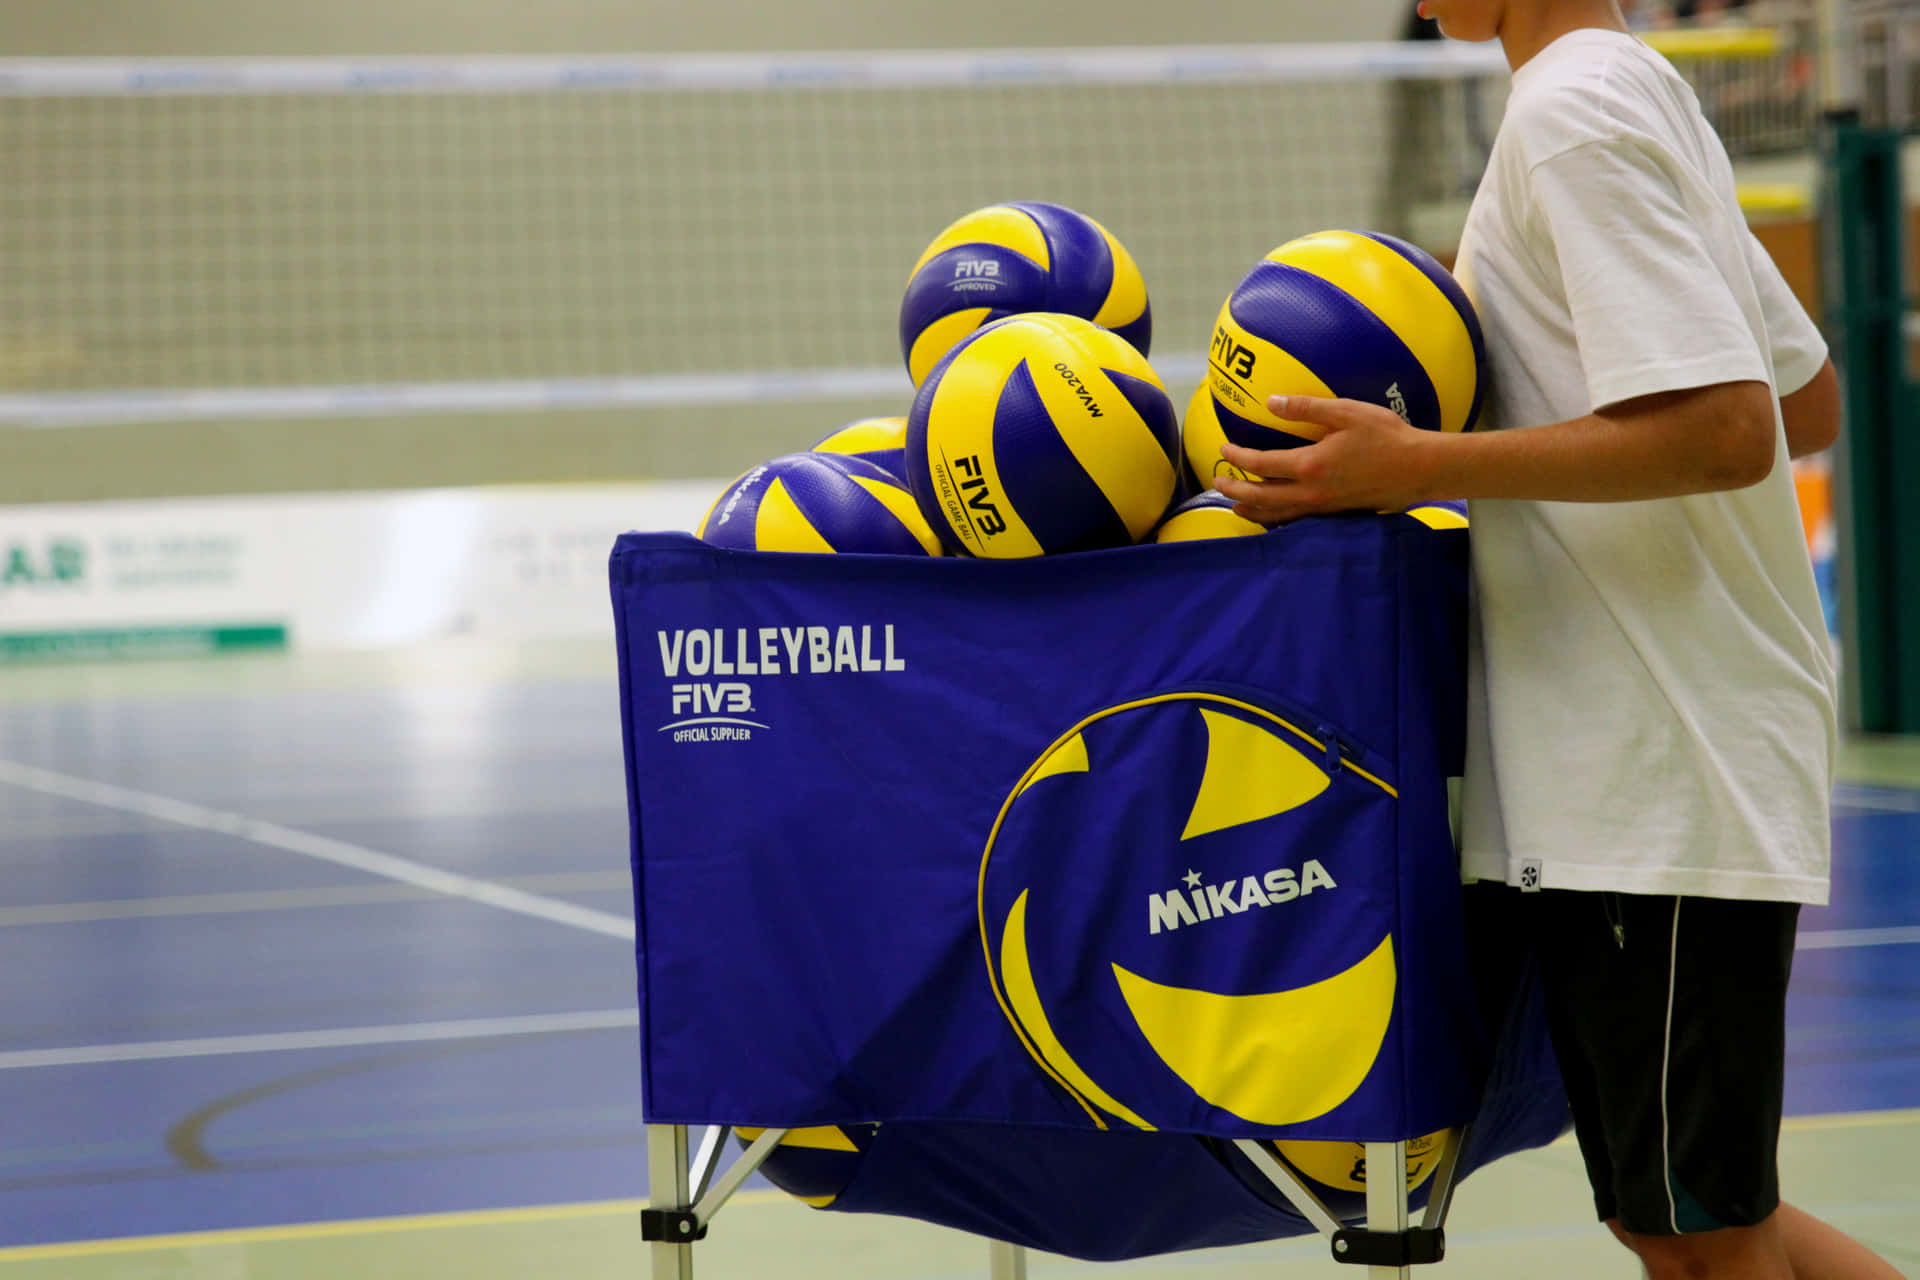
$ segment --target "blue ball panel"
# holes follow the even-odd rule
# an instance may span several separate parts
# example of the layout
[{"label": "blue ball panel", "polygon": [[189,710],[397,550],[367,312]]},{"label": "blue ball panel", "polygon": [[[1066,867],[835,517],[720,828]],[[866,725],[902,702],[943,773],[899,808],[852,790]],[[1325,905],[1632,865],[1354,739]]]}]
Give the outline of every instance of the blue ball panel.
[{"label": "blue ball panel", "polygon": [[1253,421],[1234,413],[1209,395],[1209,402],[1222,431],[1228,440],[1242,447],[1264,450],[1298,448],[1313,442],[1307,439],[1278,430],[1266,424]]},{"label": "blue ball panel", "polygon": [[[900,314],[900,335],[903,352],[910,354],[915,340],[934,321],[958,311],[986,307],[1001,314],[1048,309],[1049,273],[1021,254],[1000,246],[988,244],[959,245],[933,257],[914,275],[905,294]],[[990,261],[997,264],[999,275],[991,277],[957,274],[962,261]]]},{"label": "blue ball panel", "polygon": [[994,455],[1007,500],[1047,555],[1132,543],[1131,534],[1102,491],[1063,442],[1038,393],[1029,367],[1023,361],[1011,371],[997,404],[993,432]]},{"label": "blue ball panel", "polygon": [[1150,302],[1137,320],[1114,329],[1114,333],[1126,341],[1145,356],[1150,350],[1152,331],[1152,316]]},{"label": "blue ball panel", "polygon": [[884,504],[849,477],[855,475],[891,484],[895,481],[878,467],[851,456],[801,455],[800,460],[779,470],[780,477],[788,493],[810,526],[820,533],[836,551],[844,552],[925,556],[925,548]]},{"label": "blue ball panel", "polygon": [[1039,226],[1047,242],[1051,258],[1051,290],[1045,306],[1038,309],[1092,318],[1100,311],[1112,289],[1115,266],[1107,240],[1090,220],[1070,209],[1044,202],[1010,202],[1008,206],[1026,214]]},{"label": "blue ball panel", "polygon": [[1169,398],[1161,389],[1142,379],[1109,369],[1102,369],[1102,373],[1109,378],[1153,433],[1172,467],[1178,472],[1182,461],[1181,429],[1179,419]]},{"label": "blue ball panel", "polygon": [[1406,399],[1409,418],[1415,426],[1438,430],[1441,420],[1438,398],[1426,373],[1404,342],[1367,307],[1343,290],[1308,271],[1282,263],[1262,262],[1247,276],[1230,300],[1231,315],[1242,327],[1290,353],[1325,383],[1335,396],[1380,404],[1386,385],[1396,383]]},{"label": "blue ball panel", "polygon": [[1486,355],[1483,335],[1474,307],[1456,278],[1429,254],[1415,246],[1384,233],[1361,232],[1370,238],[1392,249],[1421,270],[1449,300],[1462,317],[1470,337],[1477,371],[1474,395],[1463,430],[1471,430],[1476,422],[1483,400],[1486,381]]},{"label": "blue ball panel", "polygon": [[778,473],[769,468],[749,493],[743,494],[733,506],[725,524],[719,523],[721,513],[725,510],[735,491],[753,472],[762,468],[756,466],[727,489],[706,519],[701,535],[703,540],[713,545],[734,549],[751,550],[755,548],[755,532],[760,502]]}]

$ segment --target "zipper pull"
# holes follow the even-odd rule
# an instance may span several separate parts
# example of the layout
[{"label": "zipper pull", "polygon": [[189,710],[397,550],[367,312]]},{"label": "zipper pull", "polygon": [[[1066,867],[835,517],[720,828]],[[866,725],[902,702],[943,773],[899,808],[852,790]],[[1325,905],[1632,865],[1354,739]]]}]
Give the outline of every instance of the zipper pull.
[{"label": "zipper pull", "polygon": [[1334,731],[1324,725],[1316,728],[1316,734],[1322,739],[1324,755],[1324,769],[1330,778],[1339,776],[1346,756]]}]

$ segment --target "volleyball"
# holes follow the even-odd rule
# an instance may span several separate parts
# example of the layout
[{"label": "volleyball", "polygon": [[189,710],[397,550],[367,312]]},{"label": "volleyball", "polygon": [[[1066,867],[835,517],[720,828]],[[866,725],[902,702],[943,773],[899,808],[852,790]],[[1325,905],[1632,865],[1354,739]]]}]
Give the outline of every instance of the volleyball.
[{"label": "volleyball", "polygon": [[1154,533],[1153,542],[1160,543],[1253,535],[1268,532],[1267,527],[1237,514],[1234,510],[1235,502],[1224,494],[1209,490],[1182,502]]},{"label": "volleyball", "polygon": [[1082,317],[1037,313],[1005,318],[968,336],[932,370],[916,396],[909,416],[906,457],[909,485],[927,521],[951,551],[988,558],[1015,558],[1137,543],[1157,525],[1179,490],[1179,427],[1165,388],[1143,355],[1120,337]]},{"label": "volleyball", "polygon": [[914,385],[919,387],[940,359],[960,341],[986,324],[1014,313],[1041,312],[1075,315],[1116,332],[1145,356],[1151,338],[1151,314],[1144,280],[1128,251],[1099,222],[1060,205],[1038,202],[1015,202],[982,208],[956,221],[936,237],[913,267],[898,321],[901,346]]},{"label": "volleyball", "polygon": [[852,422],[817,441],[810,447],[813,451],[839,454],[859,458],[880,468],[896,478],[905,478],[904,451],[907,421],[904,417],[875,417]]},{"label": "volleyball", "polygon": [[1402,513],[1433,529],[1465,529],[1469,527],[1468,509],[1466,502],[1453,500],[1436,500],[1408,508]]},{"label": "volleyball", "polygon": [[1269,396],[1294,394],[1345,398],[1387,406],[1415,427],[1455,433],[1473,428],[1486,385],[1484,343],[1473,306],[1451,274],[1426,252],[1393,237],[1373,232],[1325,231],[1287,242],[1267,255],[1238,285],[1219,313],[1210,346],[1208,386],[1221,431],[1239,445],[1263,449],[1291,447],[1320,438],[1322,427],[1279,419],[1266,409]]},{"label": "volleyball", "polygon": [[[777,1188],[813,1207],[822,1209],[830,1205],[850,1183],[878,1126],[871,1124],[790,1129],[771,1151],[759,1171]],[[743,1147],[760,1138],[763,1128],[735,1128],[735,1138]]]},{"label": "volleyball", "polygon": [[[1283,1162],[1308,1179],[1334,1191],[1363,1192],[1367,1189],[1366,1152],[1364,1144],[1357,1142],[1276,1140],[1268,1144]],[[1444,1130],[1408,1140],[1406,1144],[1406,1189],[1410,1192],[1424,1184],[1431,1176],[1444,1155],[1453,1130]]]},{"label": "volleyball", "polygon": [[901,480],[863,459],[828,453],[810,452],[780,456],[749,471],[724,490],[702,520],[696,535],[714,545],[744,550],[927,555],[941,555],[940,543]]},{"label": "volleyball", "polygon": [[1228,440],[1210,386],[1203,382],[1196,390],[1189,403],[1182,425],[1182,446],[1188,481],[1195,490],[1211,490],[1212,480],[1223,476],[1252,481],[1253,477],[1221,456],[1221,446]]}]

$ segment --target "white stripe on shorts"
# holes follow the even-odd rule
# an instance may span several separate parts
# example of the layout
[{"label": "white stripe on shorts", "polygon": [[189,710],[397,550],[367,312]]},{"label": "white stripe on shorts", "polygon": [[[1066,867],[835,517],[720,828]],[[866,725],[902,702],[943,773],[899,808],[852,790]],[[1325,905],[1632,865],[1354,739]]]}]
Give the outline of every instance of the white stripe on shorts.
[{"label": "white stripe on shorts", "polygon": [[1676,1205],[1672,1182],[1673,1166],[1670,1151],[1670,1130],[1668,1114],[1668,1082],[1674,1007],[1680,898],[1675,895],[1670,950],[1668,1000],[1664,1033],[1661,1084],[1663,1183],[1667,1193],[1670,1225],[1675,1234],[1679,1234]]}]

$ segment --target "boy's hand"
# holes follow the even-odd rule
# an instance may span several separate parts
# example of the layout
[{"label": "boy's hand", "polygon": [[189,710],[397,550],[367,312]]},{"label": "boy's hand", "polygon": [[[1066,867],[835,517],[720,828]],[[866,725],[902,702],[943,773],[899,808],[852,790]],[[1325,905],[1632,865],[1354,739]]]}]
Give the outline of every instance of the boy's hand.
[{"label": "boy's hand", "polygon": [[1429,456],[1437,434],[1417,429],[1383,406],[1353,400],[1302,396],[1273,396],[1267,406],[1279,418],[1321,426],[1325,432],[1320,441],[1294,448],[1260,451],[1225,443],[1221,455],[1241,471],[1264,479],[1265,483],[1218,477],[1213,487],[1236,501],[1236,513],[1263,524],[1281,523],[1308,515],[1351,510],[1402,510],[1430,496],[1425,491]]}]

